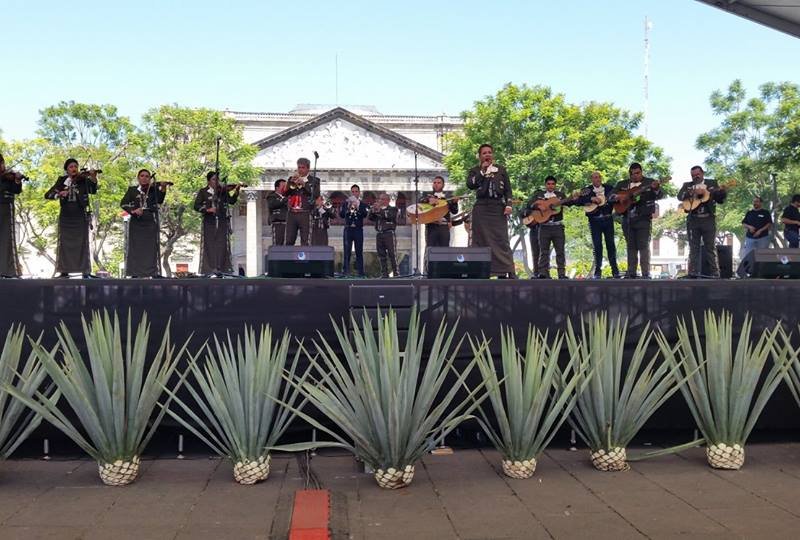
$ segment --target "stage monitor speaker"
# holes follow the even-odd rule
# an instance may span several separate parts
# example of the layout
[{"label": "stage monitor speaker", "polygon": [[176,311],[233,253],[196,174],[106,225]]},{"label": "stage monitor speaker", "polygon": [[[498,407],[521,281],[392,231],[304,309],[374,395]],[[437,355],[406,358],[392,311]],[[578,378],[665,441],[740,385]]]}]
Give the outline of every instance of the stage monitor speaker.
[{"label": "stage monitor speaker", "polygon": [[316,278],[325,277],[334,277],[334,258],[335,252],[333,246],[271,246],[266,256],[266,263],[267,273],[270,277],[295,278],[312,277]]},{"label": "stage monitor speaker", "polygon": [[415,290],[413,285],[366,285],[354,284],[349,287],[349,303],[350,311],[356,321],[360,323],[365,312],[373,324],[373,329],[377,329],[377,312],[385,313],[391,308],[397,317],[398,329],[404,331],[400,338],[404,340],[405,332],[409,325],[411,314],[415,301]]},{"label": "stage monitor speaker", "polygon": [[[717,258],[719,269],[721,279],[731,279],[733,276],[733,250],[732,246],[722,245],[716,245]],[[709,276],[712,274],[708,261],[704,255],[705,251],[701,247],[700,256],[700,260],[701,274],[705,276]]]},{"label": "stage monitor speaker", "polygon": [[430,247],[426,249],[427,273],[428,278],[461,278],[486,279],[490,278],[491,262],[491,248],[475,247]]},{"label": "stage monitor speaker", "polygon": [[792,248],[785,248],[783,249],[755,249],[750,252],[741,263],[743,271],[752,278],[773,279],[796,279],[800,278],[800,249]]}]

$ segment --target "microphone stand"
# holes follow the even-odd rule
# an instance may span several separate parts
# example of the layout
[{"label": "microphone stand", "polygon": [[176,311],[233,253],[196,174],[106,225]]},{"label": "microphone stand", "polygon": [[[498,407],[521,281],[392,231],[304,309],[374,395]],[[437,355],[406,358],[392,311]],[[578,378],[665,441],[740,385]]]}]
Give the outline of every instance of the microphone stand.
[{"label": "microphone stand", "polygon": [[416,214],[417,220],[416,224],[414,226],[414,243],[416,247],[416,251],[414,255],[414,267],[412,273],[409,275],[400,276],[400,277],[411,278],[421,278],[425,275],[420,271],[421,266],[420,259],[421,254],[420,243],[420,234],[419,232],[420,224],[418,219],[419,215],[419,187],[418,156],[417,152],[414,152],[414,203],[417,210]]}]

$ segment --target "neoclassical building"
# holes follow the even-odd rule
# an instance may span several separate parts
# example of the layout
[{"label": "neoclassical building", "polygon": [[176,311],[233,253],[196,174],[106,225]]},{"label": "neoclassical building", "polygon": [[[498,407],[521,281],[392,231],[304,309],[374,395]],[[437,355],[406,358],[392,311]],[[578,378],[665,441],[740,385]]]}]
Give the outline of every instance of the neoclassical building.
[{"label": "neoclassical building", "polygon": [[[389,193],[400,212],[397,247],[401,273],[413,271],[417,248],[413,228],[405,222],[405,207],[413,202],[416,176],[420,192],[430,190],[432,179],[439,174],[447,180],[447,172],[443,164],[444,136],[449,132],[461,129],[462,119],[452,116],[406,116],[382,115],[372,107],[353,107],[299,106],[288,113],[260,113],[225,111],[244,127],[244,139],[257,147],[259,151],[253,162],[262,172],[260,184],[251,187],[242,192],[247,204],[240,204],[233,221],[234,238],[232,250],[234,269],[243,269],[249,277],[264,273],[264,256],[272,242],[266,199],[276,179],[290,177],[295,170],[297,158],[304,157],[311,159],[313,168],[314,152],[318,152],[317,174],[321,179],[322,190],[336,208],[345,200],[352,184],[359,184],[365,202],[371,204],[381,192]],[[374,229],[371,223],[365,223],[365,259],[368,266],[375,257]],[[340,256],[342,249],[342,220],[336,218],[329,231],[330,241]],[[457,243],[466,245],[466,234],[460,226],[452,229]],[[424,245],[424,233],[420,232],[420,243]]]}]

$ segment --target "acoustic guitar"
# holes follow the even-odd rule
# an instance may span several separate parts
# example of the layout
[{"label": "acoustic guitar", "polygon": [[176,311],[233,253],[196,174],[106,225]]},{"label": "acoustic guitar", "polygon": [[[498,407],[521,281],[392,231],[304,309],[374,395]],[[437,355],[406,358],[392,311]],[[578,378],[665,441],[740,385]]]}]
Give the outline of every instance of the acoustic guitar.
[{"label": "acoustic guitar", "polygon": [[540,224],[547,222],[553,216],[557,214],[561,211],[561,206],[575,200],[579,197],[579,193],[575,193],[569,197],[562,199],[555,198],[539,199],[535,201],[532,206],[531,212],[528,216],[524,217],[522,221],[524,225],[529,225],[533,223]]},{"label": "acoustic guitar", "polygon": [[[646,186],[643,184],[634,188],[621,190],[617,191],[614,197],[614,213],[619,214],[625,214],[638,200],[639,196],[649,191],[653,191],[652,183]],[[665,177],[657,180],[659,187],[663,184],[670,181],[672,177]]]},{"label": "acoustic guitar", "polygon": [[697,209],[700,205],[709,201],[713,193],[717,191],[725,191],[733,187],[737,184],[737,180],[734,179],[723,185],[714,187],[697,192],[692,191],[689,197],[681,201],[681,207],[687,214]]}]

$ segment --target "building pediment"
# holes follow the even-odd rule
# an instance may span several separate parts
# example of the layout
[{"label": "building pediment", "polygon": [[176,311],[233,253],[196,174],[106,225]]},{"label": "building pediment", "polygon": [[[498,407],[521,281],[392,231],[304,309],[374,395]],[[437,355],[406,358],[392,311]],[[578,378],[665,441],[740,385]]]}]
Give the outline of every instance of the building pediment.
[{"label": "building pediment", "polygon": [[314,150],[320,154],[319,165],[320,169],[413,169],[416,153],[418,169],[443,169],[443,155],[437,151],[343,109],[337,108],[257,142],[259,152],[254,161],[254,165],[265,168],[294,169],[296,158],[304,156],[313,160]]}]

